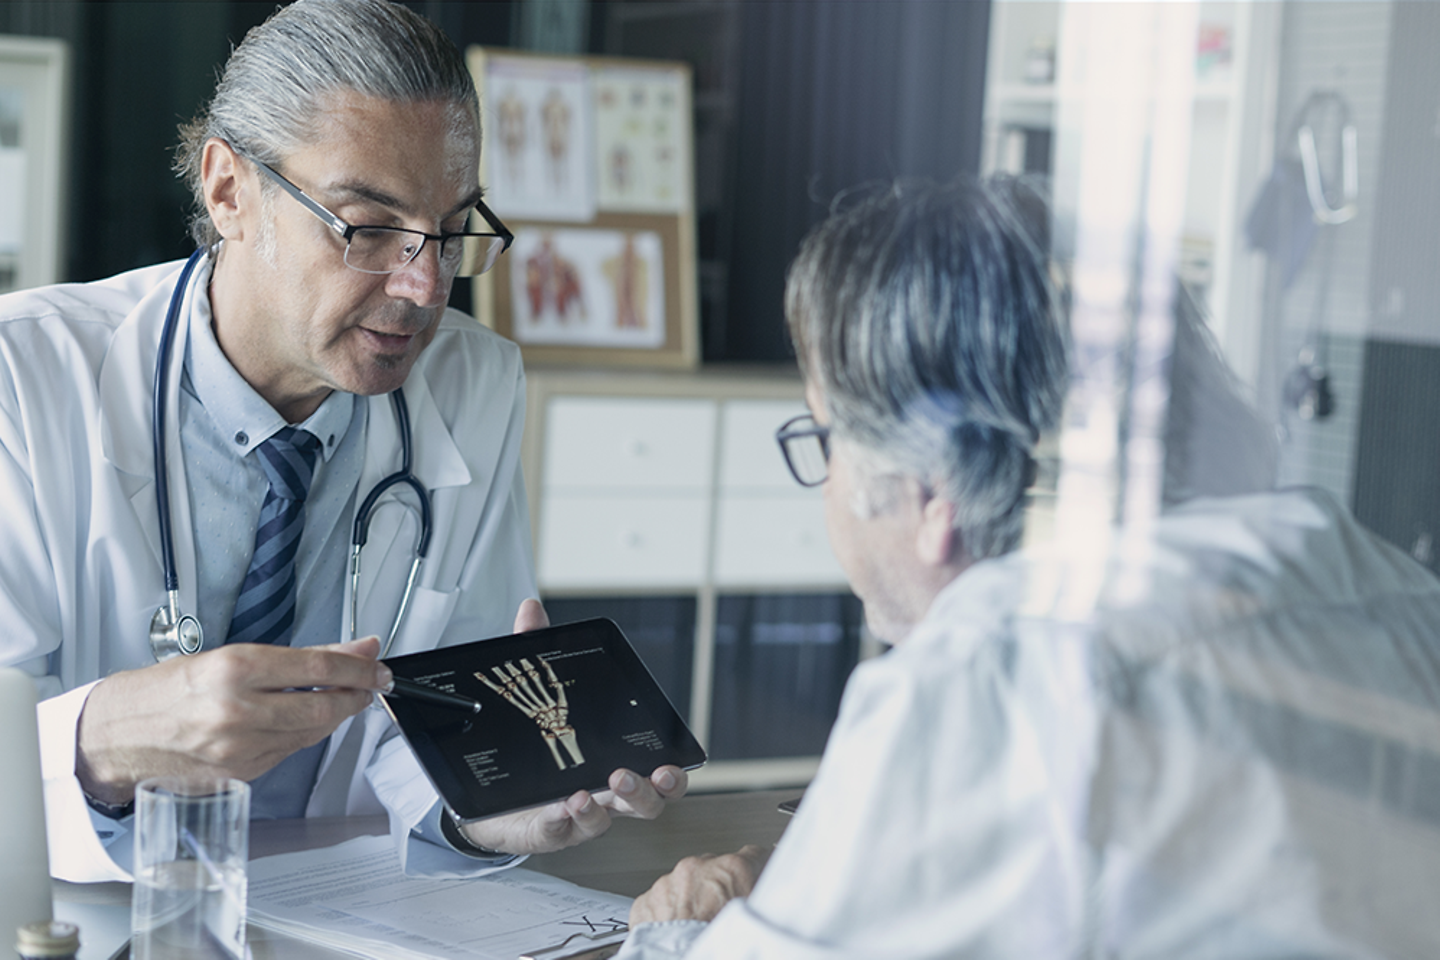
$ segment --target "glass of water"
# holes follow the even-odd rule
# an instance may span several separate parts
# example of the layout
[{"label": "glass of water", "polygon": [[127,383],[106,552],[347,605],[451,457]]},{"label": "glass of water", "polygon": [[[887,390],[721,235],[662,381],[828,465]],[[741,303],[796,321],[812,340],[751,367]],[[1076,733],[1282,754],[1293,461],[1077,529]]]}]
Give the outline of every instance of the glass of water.
[{"label": "glass of water", "polygon": [[182,958],[233,960],[245,957],[250,786],[236,779],[161,777],[141,781],[136,791],[134,877],[132,901],[132,956],[137,960],[168,960]]}]

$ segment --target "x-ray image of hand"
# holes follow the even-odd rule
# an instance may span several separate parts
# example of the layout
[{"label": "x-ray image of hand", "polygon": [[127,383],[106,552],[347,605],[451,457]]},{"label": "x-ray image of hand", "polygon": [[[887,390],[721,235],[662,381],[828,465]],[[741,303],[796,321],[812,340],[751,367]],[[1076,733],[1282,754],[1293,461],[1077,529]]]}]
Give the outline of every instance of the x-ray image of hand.
[{"label": "x-ray image of hand", "polygon": [[529,659],[522,658],[518,669],[511,660],[491,669],[499,683],[480,672],[475,672],[474,676],[537,724],[558,768],[563,770],[567,767],[559,747],[563,747],[573,767],[586,762],[579,747],[575,728],[568,723],[568,702],[564,687],[547,661],[537,658],[545,674],[545,679]]}]

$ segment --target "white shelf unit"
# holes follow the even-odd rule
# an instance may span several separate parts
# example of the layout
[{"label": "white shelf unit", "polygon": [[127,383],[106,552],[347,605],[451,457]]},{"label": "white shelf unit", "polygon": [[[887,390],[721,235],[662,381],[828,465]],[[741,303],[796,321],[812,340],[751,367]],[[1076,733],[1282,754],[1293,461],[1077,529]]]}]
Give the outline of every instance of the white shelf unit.
[{"label": "white shelf unit", "polygon": [[[573,599],[693,597],[695,613],[688,719],[698,738],[709,748],[716,732],[713,722],[716,660],[716,634],[724,598],[780,594],[851,595],[842,573],[829,549],[820,491],[798,487],[789,474],[772,436],[778,425],[805,410],[799,378],[792,372],[663,373],[533,368],[528,373],[528,409],[524,464],[535,534],[537,574],[543,597],[549,604]],[[801,756],[714,759],[691,780],[695,790],[801,785],[809,781],[818,761],[818,749]],[[873,651],[863,642],[860,657]]]},{"label": "white shelf unit", "polygon": [[[1197,6],[1196,71],[1193,93],[1188,185],[1180,257],[1181,276],[1201,295],[1211,326],[1237,373],[1248,383],[1255,384],[1261,326],[1263,263],[1260,255],[1246,249],[1241,234],[1245,216],[1272,164],[1279,39],[1283,5],[1232,0],[1206,0]],[[1064,119],[1085,95],[1083,76],[1068,57],[1104,57],[1106,50],[1078,49],[1066,32],[1075,17],[1088,16],[1087,5],[1039,0],[997,0],[992,9],[982,160],[983,171],[1065,176],[1056,152],[1079,155],[1073,145],[1057,142],[1071,128]],[[1065,184],[1053,185],[1057,203],[1064,197]],[[1044,141],[1027,153],[1026,143],[1037,137]],[[1037,66],[1049,50],[1049,67]],[[1111,37],[1110,43],[1125,43],[1127,38]]]}]

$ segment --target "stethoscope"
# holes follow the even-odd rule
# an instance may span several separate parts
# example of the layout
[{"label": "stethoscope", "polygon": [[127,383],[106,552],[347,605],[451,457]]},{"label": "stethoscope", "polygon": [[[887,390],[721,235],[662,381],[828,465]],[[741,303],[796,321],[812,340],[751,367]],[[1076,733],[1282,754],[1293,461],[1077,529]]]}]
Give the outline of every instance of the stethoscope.
[{"label": "stethoscope", "polygon": [[[198,619],[181,611],[171,529],[166,461],[165,400],[167,375],[177,322],[191,276],[205,255],[203,247],[190,256],[171,296],[160,339],[155,376],[152,425],[156,496],[163,572],[167,601],[152,616],[149,639],[156,661],[199,653],[204,647],[204,631]],[[370,516],[380,496],[399,483],[410,487],[419,502],[420,532],[402,598],[380,656],[387,656],[408,608],[427,552],[432,532],[431,505],[426,487],[411,473],[413,444],[407,405],[401,388],[390,394],[400,436],[402,456],[401,469],[380,480],[360,502],[354,520],[349,563],[351,639],[356,638],[362,549],[367,541]]]}]

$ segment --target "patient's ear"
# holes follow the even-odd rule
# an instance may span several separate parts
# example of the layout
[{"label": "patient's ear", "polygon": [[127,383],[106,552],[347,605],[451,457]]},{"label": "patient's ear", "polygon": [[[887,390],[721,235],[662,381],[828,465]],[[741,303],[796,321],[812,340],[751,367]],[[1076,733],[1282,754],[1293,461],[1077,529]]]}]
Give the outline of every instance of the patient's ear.
[{"label": "patient's ear", "polygon": [[952,563],[958,557],[959,535],[954,526],[956,510],[953,503],[935,494],[929,494],[923,503],[916,539],[917,553],[922,562],[929,566],[938,567]]}]

